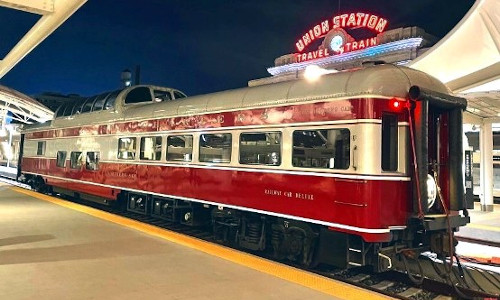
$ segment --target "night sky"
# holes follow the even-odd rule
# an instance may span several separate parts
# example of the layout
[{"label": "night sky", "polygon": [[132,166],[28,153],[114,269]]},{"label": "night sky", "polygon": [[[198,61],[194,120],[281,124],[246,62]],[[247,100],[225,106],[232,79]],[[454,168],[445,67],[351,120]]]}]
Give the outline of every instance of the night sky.
[{"label": "night sky", "polygon": [[[273,66],[275,57],[294,52],[295,41],[312,26],[339,13],[339,0],[239,0],[146,0],[142,1],[120,0],[90,0],[0,80],[0,84],[8,86],[30,95],[46,92],[72,93],[88,96],[120,87],[120,72],[125,69],[134,70],[136,64],[141,66],[141,82],[177,88],[190,95],[199,94],[246,86],[249,80],[269,76],[265,68]],[[441,38],[459,22],[473,4],[474,0],[340,0],[340,12],[369,12],[388,19],[388,29],[406,26],[420,26],[429,33]],[[0,60],[7,53],[27,30],[38,20],[39,16],[0,7]]]}]

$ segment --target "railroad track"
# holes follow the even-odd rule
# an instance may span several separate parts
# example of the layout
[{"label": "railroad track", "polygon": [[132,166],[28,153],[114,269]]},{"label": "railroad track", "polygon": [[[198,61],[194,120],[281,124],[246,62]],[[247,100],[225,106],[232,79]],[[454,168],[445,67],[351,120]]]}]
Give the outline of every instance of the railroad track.
[{"label": "railroad track", "polygon": [[[353,268],[346,270],[324,267],[306,270],[332,279],[355,285],[362,288],[367,289],[395,298],[402,299],[434,300],[453,299],[464,299],[463,294],[459,294],[452,286],[436,281],[425,279],[421,285],[417,285],[410,280],[406,274],[399,272],[374,273],[365,267]],[[123,211],[109,206],[105,206],[97,203],[79,200],[68,197],[61,197],[67,200],[98,209],[117,215],[162,228],[210,242],[219,243],[214,237],[211,226],[199,227],[193,227],[128,211]],[[478,299],[487,298],[493,296],[486,293],[476,293],[475,295]],[[251,253],[274,261],[276,261],[269,255],[258,253]],[[297,268],[305,269],[299,265],[288,262],[279,261]],[[25,188],[30,188],[22,184],[15,182],[15,185]],[[224,245],[242,251],[243,250],[224,243]],[[1,179],[1,181],[12,183],[10,180]],[[494,283],[500,287],[500,281]],[[462,291],[471,295],[468,291]]]},{"label": "railroad track", "polygon": [[481,240],[468,237],[455,236],[458,241],[466,242],[470,243],[483,245],[488,246],[500,248],[500,243],[498,242]]}]

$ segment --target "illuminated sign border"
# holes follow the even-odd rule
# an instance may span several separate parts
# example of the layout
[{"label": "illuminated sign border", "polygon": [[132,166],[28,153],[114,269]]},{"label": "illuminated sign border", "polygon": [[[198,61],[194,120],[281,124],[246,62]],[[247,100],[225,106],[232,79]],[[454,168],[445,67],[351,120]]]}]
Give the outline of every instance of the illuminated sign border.
[{"label": "illuminated sign border", "polygon": [[[314,64],[320,66],[325,66],[329,64],[337,63],[376,56],[385,53],[389,53],[392,51],[406,49],[411,49],[419,47],[422,45],[423,38],[419,37],[417,38],[412,38],[391,42],[354,52],[340,54],[321,58],[314,61]],[[267,71],[274,76],[295,72],[302,70],[307,66],[313,63],[309,61],[303,61],[301,62],[297,62],[285,65],[267,68]],[[400,64],[404,64],[408,61],[405,61]]]}]

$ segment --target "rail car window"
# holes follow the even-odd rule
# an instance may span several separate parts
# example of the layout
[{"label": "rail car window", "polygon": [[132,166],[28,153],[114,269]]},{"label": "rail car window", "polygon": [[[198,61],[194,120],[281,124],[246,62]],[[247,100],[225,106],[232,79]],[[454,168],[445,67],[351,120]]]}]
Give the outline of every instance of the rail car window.
[{"label": "rail car window", "polygon": [[39,141],[37,144],[37,155],[45,155],[46,146],[46,142],[44,141]]},{"label": "rail car window", "polygon": [[56,163],[57,167],[59,167],[64,168],[65,166],[66,161],[67,153],[66,151],[59,151],[57,152]]},{"label": "rail car window", "polygon": [[158,90],[154,90],[154,98],[155,102],[160,102],[172,100],[172,96],[170,92],[168,91]]},{"label": "rail car window", "polygon": [[177,136],[168,136],[167,141],[167,161],[183,161],[188,162],[192,161],[193,141],[193,135],[179,135]]},{"label": "rail car window", "polygon": [[141,138],[140,151],[140,159],[143,160],[160,160],[161,158],[162,137],[158,136],[154,136],[150,137],[145,137]]},{"label": "rail car window", "polygon": [[176,99],[184,98],[188,97],[184,94],[178,91],[176,91],[172,92],[174,93],[174,98]]},{"label": "rail car window", "polygon": [[348,169],[350,164],[350,131],[347,129],[319,129],[315,130],[298,130],[293,132],[293,148],[292,163],[294,167],[310,168],[333,169]]},{"label": "rail car window", "polygon": [[383,171],[396,171],[398,167],[398,123],[397,116],[393,114],[382,114],[382,148],[381,163]]},{"label": "rail car window", "polygon": [[[72,113],[71,111],[71,115],[77,115],[81,113],[82,107],[84,104],[84,102],[80,101],[73,107]],[[84,98],[83,101],[85,100]]]},{"label": "rail car window", "polygon": [[56,114],[56,118],[62,116],[62,115],[64,111],[65,107],[68,104],[62,104],[62,106],[61,104],[55,113]]},{"label": "rail car window", "polygon": [[93,97],[88,99],[82,107],[81,113],[90,112],[92,108],[92,106],[97,96],[95,96]]},{"label": "rail car window", "polygon": [[75,169],[80,169],[82,164],[82,152],[76,151],[74,151],[70,153],[70,168]]},{"label": "rail car window", "polygon": [[120,138],[118,141],[118,159],[124,159],[131,160],[135,159],[136,149],[136,138],[134,137],[128,137],[124,138]]},{"label": "rail car window", "polygon": [[121,91],[122,90],[116,90],[110,94],[106,100],[105,104],[104,105],[104,110],[108,110],[114,108],[115,103],[118,95]]},{"label": "rail car window", "polygon": [[125,102],[127,104],[140,103],[147,102],[151,102],[152,100],[150,91],[148,87],[137,87],[130,91],[126,97]]},{"label": "rail car window", "polygon": [[230,133],[226,133],[224,134],[204,134],[200,135],[199,162],[219,163],[229,163],[231,159],[231,154],[232,138]]},{"label": "rail car window", "polygon": [[98,170],[99,164],[99,152],[87,152],[86,157],[86,169],[89,170]]},{"label": "rail car window", "polygon": [[268,165],[277,166],[281,164],[281,132],[262,132],[260,133],[244,133],[240,135],[240,144],[239,148],[240,156],[239,161],[241,164]]},{"label": "rail car window", "polygon": [[75,103],[68,103],[68,104],[65,108],[64,113],[63,111],[63,116],[70,116],[73,109],[75,105]]},{"label": "rail car window", "polygon": [[110,93],[106,93],[98,96],[92,108],[92,111],[99,111],[103,109],[104,103],[105,102],[107,97],[109,94]]}]

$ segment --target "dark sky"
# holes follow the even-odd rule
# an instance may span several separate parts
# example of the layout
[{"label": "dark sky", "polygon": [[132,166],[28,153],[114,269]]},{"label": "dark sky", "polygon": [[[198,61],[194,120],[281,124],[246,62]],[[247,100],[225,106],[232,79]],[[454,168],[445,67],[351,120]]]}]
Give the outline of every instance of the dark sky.
[{"label": "dark sky", "polygon": [[[312,26],[337,14],[340,8],[338,0],[164,0],[90,0],[0,80],[0,84],[8,86],[30,95],[47,91],[91,95],[118,88],[120,84],[120,72],[125,69],[133,70],[135,65],[141,65],[141,82],[177,88],[191,95],[247,86],[248,80],[269,76],[265,68],[272,66],[276,57],[294,52],[295,41]],[[474,0],[341,0],[340,12],[367,12],[379,15],[388,19],[388,29],[406,26],[420,26],[430,33],[441,38],[459,22],[473,4]],[[39,16],[0,7],[0,59],[4,56],[27,30],[38,20]]]}]

